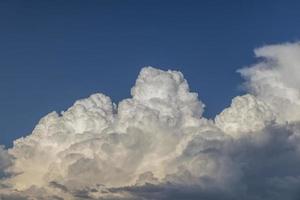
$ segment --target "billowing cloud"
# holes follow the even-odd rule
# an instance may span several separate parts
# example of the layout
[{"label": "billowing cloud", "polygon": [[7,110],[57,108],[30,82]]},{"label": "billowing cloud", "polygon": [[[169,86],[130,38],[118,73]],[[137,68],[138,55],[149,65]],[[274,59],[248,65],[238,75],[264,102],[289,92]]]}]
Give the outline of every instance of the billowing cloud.
[{"label": "billowing cloud", "polygon": [[245,86],[250,94],[236,97],[232,100],[232,104],[212,120],[202,117],[204,105],[198,98],[197,94],[190,92],[188,84],[181,73],[176,71],[164,71],[147,66],[141,70],[135,85],[131,90],[132,98],[123,100],[116,106],[109,97],[102,94],[94,94],[87,98],[78,101],[66,111],[61,113],[53,112],[42,118],[30,135],[15,141],[13,148],[7,150],[0,148],[0,171],[2,175],[0,187],[0,199],[143,199],[147,200],[154,199],[249,199],[266,200],[283,199],[291,200],[299,198],[300,176],[300,78],[298,69],[300,64],[300,45],[299,43],[267,46],[256,50],[256,56],[263,58],[259,63],[239,71],[246,80]]},{"label": "billowing cloud", "polygon": [[254,94],[257,98],[262,100],[271,107],[273,111],[277,116],[277,120],[281,122],[288,121],[288,122],[300,120],[300,72],[299,68],[300,60],[300,43],[288,43],[286,44],[266,46],[255,50],[255,55],[263,60],[259,63],[249,68],[240,69],[239,71],[246,80],[245,84],[249,91]]}]

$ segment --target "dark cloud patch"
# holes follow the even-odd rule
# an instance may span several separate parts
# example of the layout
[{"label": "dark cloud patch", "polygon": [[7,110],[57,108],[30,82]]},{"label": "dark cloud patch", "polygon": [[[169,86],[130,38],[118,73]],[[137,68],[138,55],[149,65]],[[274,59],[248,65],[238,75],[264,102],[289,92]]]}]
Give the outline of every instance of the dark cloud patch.
[{"label": "dark cloud patch", "polygon": [[54,181],[52,181],[49,183],[50,187],[52,187],[57,188],[63,191],[64,192],[68,192],[68,188],[65,186]]},{"label": "dark cloud patch", "polygon": [[267,127],[259,133],[255,133],[251,136],[244,137],[230,145],[228,149],[228,155],[241,173],[240,177],[239,184],[244,186],[245,190],[245,197],[248,199],[289,199],[291,200],[299,198],[300,180],[300,163],[299,140],[299,124],[291,124],[289,125],[280,126],[276,125]]},{"label": "dark cloud patch", "polygon": [[120,191],[129,193],[136,199],[155,200],[153,199],[162,200],[177,200],[181,199],[192,200],[204,199],[211,200],[218,199],[221,197],[225,200],[233,199],[233,196],[229,194],[224,191],[214,190],[212,188],[209,190],[204,190],[199,187],[193,186],[188,187],[185,185],[176,185],[169,183],[158,185],[147,184],[142,186],[137,186],[111,189],[110,191],[113,193],[120,192]]},{"label": "dark cloud patch", "polygon": [[[229,140],[219,148],[213,151],[215,155],[219,156],[218,159],[224,161],[221,165],[229,165],[232,167],[222,173],[234,173],[236,179],[232,182],[230,181],[221,185],[215,180],[208,177],[200,177],[198,185],[176,184],[169,182],[157,185],[153,184],[146,184],[142,186],[137,186],[108,189],[112,194],[122,192],[129,193],[137,199],[145,199],[150,200],[154,199],[163,200],[177,200],[181,199],[192,200],[196,199],[215,200],[237,200],[241,199],[250,200],[296,200],[300,198],[300,165],[299,128],[299,124],[294,123],[286,125],[272,125],[267,127],[263,130],[241,138],[237,140]],[[176,174],[177,178],[188,175],[184,173],[182,174]],[[204,151],[209,155],[212,151]]]},{"label": "dark cloud patch", "polygon": [[0,194],[0,199],[3,200],[30,200],[30,198],[26,196],[24,196],[20,194],[21,195],[17,194]]},{"label": "dark cloud patch", "polygon": [[[6,176],[8,176],[8,172],[6,171],[8,167],[12,164],[12,156],[9,155],[7,151],[8,150],[5,150],[4,146],[0,145],[0,179]],[[0,184],[1,186],[1,182]]]}]

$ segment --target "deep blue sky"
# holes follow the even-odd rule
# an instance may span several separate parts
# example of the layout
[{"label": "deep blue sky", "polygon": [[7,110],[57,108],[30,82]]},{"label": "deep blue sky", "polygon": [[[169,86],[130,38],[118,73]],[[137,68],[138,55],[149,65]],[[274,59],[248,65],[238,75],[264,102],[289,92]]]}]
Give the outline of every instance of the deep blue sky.
[{"label": "deep blue sky", "polygon": [[266,44],[297,40],[300,35],[300,4],[296,1],[256,0],[207,0],[183,1],[145,0],[84,0],[80,1],[42,0],[33,1],[29,0],[18,1],[12,0],[2,0],[0,6],[0,144],[10,145],[14,139],[29,134],[40,118],[53,110],[60,111],[66,109],[76,100],[97,92],[102,92],[110,96],[116,102],[129,96],[131,88],[141,67],[146,65],[150,65],[165,69],[176,69],[182,71],[190,84],[191,90],[199,93],[200,99],[207,105],[205,116],[212,117],[230,104],[232,97],[242,93],[237,86],[243,81],[235,71],[256,61],[253,56],[253,48]]}]

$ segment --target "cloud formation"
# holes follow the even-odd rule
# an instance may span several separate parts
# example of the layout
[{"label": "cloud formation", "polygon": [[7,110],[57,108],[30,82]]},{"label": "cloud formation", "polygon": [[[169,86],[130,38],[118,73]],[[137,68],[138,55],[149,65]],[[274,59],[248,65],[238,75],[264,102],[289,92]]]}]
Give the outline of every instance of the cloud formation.
[{"label": "cloud formation", "polygon": [[132,98],[123,100],[116,106],[109,97],[102,94],[94,94],[87,98],[77,101],[67,111],[60,113],[53,112],[43,117],[29,136],[15,140],[13,148],[9,149],[0,148],[0,199],[122,199],[211,199],[282,200],[280,199],[292,200],[299,198],[300,176],[300,75],[298,69],[300,65],[300,44],[296,43],[266,46],[255,50],[256,56],[263,58],[259,63],[239,71],[246,80],[245,85],[249,94],[233,98],[231,105],[212,120],[203,117],[204,105],[198,98],[197,94],[189,91],[189,86],[182,73],[170,70],[164,71],[150,67],[146,67],[142,69],[131,92]]}]

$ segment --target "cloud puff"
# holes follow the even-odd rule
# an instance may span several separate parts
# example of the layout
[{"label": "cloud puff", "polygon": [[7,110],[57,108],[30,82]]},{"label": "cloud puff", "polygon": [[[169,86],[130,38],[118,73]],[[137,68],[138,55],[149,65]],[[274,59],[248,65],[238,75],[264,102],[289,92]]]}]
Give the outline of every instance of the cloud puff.
[{"label": "cloud puff", "polygon": [[255,55],[260,58],[263,58],[261,62],[249,68],[240,69],[239,71],[246,80],[245,84],[249,91],[259,98],[272,107],[273,112],[277,115],[280,122],[287,121],[298,121],[300,118],[300,72],[299,68],[300,60],[300,43],[286,43],[286,44],[266,46],[255,50]]},{"label": "cloud puff", "polygon": [[150,67],[143,68],[131,92],[132,98],[123,100],[117,105],[113,103],[110,98],[102,94],[94,94],[87,98],[78,101],[66,111],[61,113],[53,112],[42,118],[30,135],[15,141],[13,148],[6,150],[0,148],[0,171],[2,175],[0,191],[0,199],[147,199],[265,199],[295,199],[299,197],[300,177],[300,140],[299,78],[298,74],[300,48],[298,43],[262,47],[256,50],[256,55],[263,58],[258,64],[239,71],[245,79],[249,94],[234,98],[230,107],[225,109],[212,121],[201,116],[205,107],[196,94],[189,91],[189,87],[181,72],[174,71],[164,71]]},{"label": "cloud puff", "polygon": [[273,112],[269,106],[254,96],[249,94],[245,95],[236,97],[232,100],[232,103],[230,107],[223,110],[220,114],[216,116],[215,121],[217,126],[223,130],[226,133],[234,137],[239,137],[244,134],[248,134],[255,131],[260,130],[272,123],[276,118]]}]

